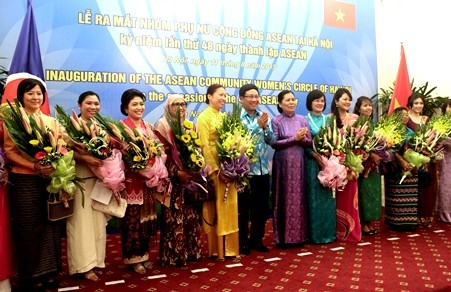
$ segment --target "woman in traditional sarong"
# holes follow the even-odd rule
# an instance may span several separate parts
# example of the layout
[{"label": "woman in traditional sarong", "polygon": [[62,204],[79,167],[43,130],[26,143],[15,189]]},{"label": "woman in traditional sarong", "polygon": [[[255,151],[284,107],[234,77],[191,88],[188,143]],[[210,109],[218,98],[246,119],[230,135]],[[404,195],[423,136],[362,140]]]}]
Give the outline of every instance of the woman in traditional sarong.
[{"label": "woman in traditional sarong", "polygon": [[[152,264],[149,260],[149,253],[151,236],[156,235],[157,231],[157,216],[156,211],[155,188],[150,188],[146,186],[146,179],[141,174],[126,167],[125,174],[126,179],[125,182],[126,187],[123,196],[127,201],[127,207],[125,215],[121,221],[122,235],[122,251],[125,265],[133,265],[134,271],[140,274],[146,274],[146,268],[151,268]],[[153,132],[152,126],[142,120],[145,108],[145,95],[141,92],[135,89],[128,89],[122,95],[120,108],[122,114],[129,117],[121,121],[126,125],[154,139],[159,140]]]},{"label": "woman in traditional sarong", "polygon": [[[377,233],[371,221],[377,221],[381,219],[382,209],[382,201],[381,175],[379,172],[379,165],[381,160],[381,156],[374,152],[372,152],[364,163],[364,172],[359,176],[358,183],[359,207],[360,217],[362,228],[362,233],[365,235],[371,235]],[[372,117],[373,113],[372,100],[368,97],[362,96],[357,99],[354,109],[354,113],[360,116],[365,116]],[[370,127],[373,127],[372,120]]]},{"label": "woman in traditional sarong", "polygon": [[[43,165],[36,161],[32,160],[21,152],[11,139],[7,131],[5,137],[5,148],[8,159],[12,166],[10,177],[10,182],[13,187],[9,189],[10,208],[13,221],[13,235],[15,251],[15,259],[18,275],[18,291],[43,291],[58,288],[58,273],[62,268],[61,239],[61,222],[52,222],[47,219],[47,202],[49,195],[46,188],[49,183],[48,176],[55,170],[49,165]],[[45,100],[46,88],[40,80],[30,78],[20,82],[18,86],[17,97],[28,115],[33,114],[39,116],[50,130],[61,132],[57,120],[42,113],[39,109]]]},{"label": "woman in traditional sarong", "polygon": [[[417,215],[418,193],[418,177],[415,172],[412,176],[407,177],[401,182],[403,176],[403,172],[410,171],[413,167],[402,156],[405,147],[401,147],[398,151],[394,153],[394,159],[389,163],[384,163],[385,191],[385,223],[391,228],[397,230],[414,230],[417,226]],[[406,108],[400,107],[397,107],[393,113],[401,112],[404,114],[403,123],[407,124],[409,118]],[[405,136],[407,140],[413,133],[412,130],[406,127]]]},{"label": "woman in traditional sarong", "polygon": [[182,95],[173,95],[168,97],[164,109],[164,115],[157,123],[155,127],[155,132],[161,141],[165,146],[166,153],[168,158],[166,164],[172,184],[172,190],[170,195],[167,199],[169,204],[165,205],[165,200],[162,204],[162,220],[160,230],[160,258],[162,265],[175,265],[182,266],[191,261],[196,261],[200,259],[202,254],[201,235],[201,230],[199,220],[199,215],[194,204],[188,201],[186,185],[194,179],[186,166],[180,156],[175,138],[168,121],[177,119],[177,111],[180,111],[181,124],[185,121],[187,105]]},{"label": "woman in traditional sarong", "polygon": [[[105,267],[106,233],[107,216],[103,213],[91,207],[91,199],[90,195],[94,187],[96,181],[95,176],[91,169],[102,165],[102,161],[89,154],[85,151],[78,151],[75,146],[76,170],[77,176],[81,178],[87,178],[83,185],[83,192],[79,189],[76,190],[74,201],[74,215],[68,218],[66,223],[67,241],[67,253],[69,274],[82,273],[87,280],[98,281],[99,279],[95,269]],[[96,112],[100,112],[100,97],[94,92],[88,91],[83,93],[79,97],[78,104],[81,113],[80,118],[87,122],[91,120]],[[81,204],[84,196],[84,206]]]},{"label": "woman in traditional sarong", "polygon": [[8,200],[7,184],[8,178],[8,172],[6,168],[6,155],[3,148],[4,134],[3,126],[0,129],[0,258],[2,262],[0,265],[0,291],[9,291],[11,290],[9,278],[13,275],[13,252],[11,230],[10,214]]}]

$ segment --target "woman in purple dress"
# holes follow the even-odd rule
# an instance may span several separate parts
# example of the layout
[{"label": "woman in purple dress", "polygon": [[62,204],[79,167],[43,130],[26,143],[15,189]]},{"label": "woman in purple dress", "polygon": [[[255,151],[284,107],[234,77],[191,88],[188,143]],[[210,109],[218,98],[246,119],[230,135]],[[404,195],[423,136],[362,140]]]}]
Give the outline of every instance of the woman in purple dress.
[{"label": "woman in purple dress", "polygon": [[[355,242],[359,242],[361,239],[361,229],[359,211],[357,175],[351,171],[348,175],[348,182],[343,190],[338,190],[336,194],[337,220],[337,232],[336,236],[338,240]],[[351,93],[347,89],[341,88],[336,91],[330,108],[332,113],[331,118],[335,119],[338,128],[345,128],[352,125],[358,118],[358,116],[348,112],[351,105],[352,99]]]},{"label": "woman in purple dress", "polygon": [[272,146],[275,150],[273,159],[272,180],[272,189],[274,212],[273,226],[275,242],[281,247],[286,247],[287,244],[298,244],[307,241],[307,220],[308,220],[306,192],[304,170],[304,148],[312,146],[312,140],[307,119],[305,117],[295,114],[297,101],[293,93],[287,89],[278,94],[278,110],[281,114],[272,119],[272,127],[277,141]]},{"label": "woman in purple dress", "polygon": [[[444,222],[451,223],[451,138],[449,138],[443,142],[444,150],[444,158],[442,162],[439,167],[440,179],[439,191],[437,201],[437,214],[439,219]],[[442,107],[442,114],[446,114],[451,115],[451,99],[447,99],[444,103]]]}]

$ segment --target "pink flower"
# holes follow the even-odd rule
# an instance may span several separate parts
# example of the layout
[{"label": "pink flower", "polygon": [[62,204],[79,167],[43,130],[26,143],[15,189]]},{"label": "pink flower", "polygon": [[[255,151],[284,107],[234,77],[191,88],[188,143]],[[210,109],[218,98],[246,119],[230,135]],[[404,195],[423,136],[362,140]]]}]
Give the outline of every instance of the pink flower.
[{"label": "pink flower", "polygon": [[41,151],[35,154],[35,159],[40,160],[41,160],[48,154],[44,151]]}]

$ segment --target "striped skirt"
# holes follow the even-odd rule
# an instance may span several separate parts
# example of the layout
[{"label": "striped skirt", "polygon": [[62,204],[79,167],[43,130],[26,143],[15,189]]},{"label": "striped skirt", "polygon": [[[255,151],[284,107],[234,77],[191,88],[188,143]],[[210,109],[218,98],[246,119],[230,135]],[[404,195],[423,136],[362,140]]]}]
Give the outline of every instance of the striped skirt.
[{"label": "striped skirt", "polygon": [[10,208],[12,215],[13,239],[16,252],[15,257],[18,273],[19,281],[32,281],[40,277],[44,278],[50,275],[56,275],[61,269],[62,264],[61,243],[61,221],[52,222],[47,219],[47,204],[48,194],[46,190],[46,186],[49,181],[36,175],[31,175],[11,173],[10,176],[11,187],[9,188],[10,202]]},{"label": "striped skirt", "polygon": [[392,228],[403,230],[414,229],[417,225],[418,191],[418,176],[415,175],[404,180],[402,184],[399,184],[399,179],[387,179],[385,198],[385,223]]}]

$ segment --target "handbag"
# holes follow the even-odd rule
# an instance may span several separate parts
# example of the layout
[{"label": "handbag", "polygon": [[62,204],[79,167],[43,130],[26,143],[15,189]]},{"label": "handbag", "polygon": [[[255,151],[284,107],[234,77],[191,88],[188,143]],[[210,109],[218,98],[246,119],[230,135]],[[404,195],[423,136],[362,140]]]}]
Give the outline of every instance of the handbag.
[{"label": "handbag", "polygon": [[204,202],[214,201],[216,197],[215,194],[215,188],[214,181],[207,177],[206,180],[201,183],[195,182],[190,182],[185,186],[184,193],[184,202],[187,204],[199,203]]},{"label": "handbag", "polygon": [[74,198],[69,198],[65,201],[67,201],[67,206],[63,200],[57,200],[57,195],[55,194],[50,194],[50,196],[48,200],[47,201],[47,214],[48,220],[52,221],[56,221],[64,219],[69,217],[73,215],[74,209]]},{"label": "handbag", "polygon": [[101,203],[95,200],[92,200],[91,203],[92,208],[108,215],[115,216],[113,217],[123,218],[125,215],[126,210],[127,206],[127,201],[123,198],[119,198],[120,202],[118,205],[118,203],[115,197],[116,196],[111,196],[111,197],[110,201],[108,205]]}]

